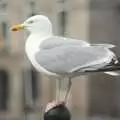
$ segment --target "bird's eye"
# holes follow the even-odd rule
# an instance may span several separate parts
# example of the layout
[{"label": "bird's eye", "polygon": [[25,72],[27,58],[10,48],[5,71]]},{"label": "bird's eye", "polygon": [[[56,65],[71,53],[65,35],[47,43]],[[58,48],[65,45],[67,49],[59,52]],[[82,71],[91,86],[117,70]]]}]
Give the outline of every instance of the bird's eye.
[{"label": "bird's eye", "polygon": [[31,24],[35,21],[30,20],[32,21],[28,21],[28,24]]}]

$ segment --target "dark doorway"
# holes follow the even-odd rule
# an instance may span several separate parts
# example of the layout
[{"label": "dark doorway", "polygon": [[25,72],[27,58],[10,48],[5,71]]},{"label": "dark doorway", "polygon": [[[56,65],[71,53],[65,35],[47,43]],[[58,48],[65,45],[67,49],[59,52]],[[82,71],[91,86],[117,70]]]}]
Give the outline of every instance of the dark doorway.
[{"label": "dark doorway", "polygon": [[6,110],[7,109],[7,105],[8,93],[8,73],[5,71],[4,70],[0,70],[0,110]]}]

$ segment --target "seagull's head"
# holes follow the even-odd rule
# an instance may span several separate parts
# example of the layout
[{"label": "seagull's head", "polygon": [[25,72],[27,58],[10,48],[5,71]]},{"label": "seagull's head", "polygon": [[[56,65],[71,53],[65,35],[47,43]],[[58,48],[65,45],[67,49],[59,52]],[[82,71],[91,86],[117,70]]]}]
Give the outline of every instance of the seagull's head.
[{"label": "seagull's head", "polygon": [[36,15],[34,16],[33,16],[29,18],[21,24],[13,25],[11,29],[13,31],[17,31],[23,29],[25,29],[32,33],[36,32],[34,33],[38,32],[39,33],[52,33],[52,25],[50,21],[46,16],[40,15]]}]

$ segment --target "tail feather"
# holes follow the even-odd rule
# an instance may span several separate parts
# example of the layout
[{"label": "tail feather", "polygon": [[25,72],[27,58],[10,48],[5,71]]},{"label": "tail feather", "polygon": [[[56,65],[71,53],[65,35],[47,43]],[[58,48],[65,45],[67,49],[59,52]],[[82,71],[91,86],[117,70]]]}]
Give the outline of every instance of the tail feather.
[{"label": "tail feather", "polygon": [[108,72],[103,72],[106,74],[113,76],[120,76],[120,73],[115,71],[110,71]]},{"label": "tail feather", "polygon": [[112,48],[117,47],[115,45],[111,44],[92,44],[92,46],[100,46],[108,48]]}]

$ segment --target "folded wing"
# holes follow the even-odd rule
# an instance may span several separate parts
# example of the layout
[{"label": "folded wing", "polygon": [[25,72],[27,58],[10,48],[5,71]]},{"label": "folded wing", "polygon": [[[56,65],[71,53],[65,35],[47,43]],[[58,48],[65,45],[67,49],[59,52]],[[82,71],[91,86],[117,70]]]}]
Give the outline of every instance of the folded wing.
[{"label": "folded wing", "polygon": [[84,68],[87,68],[88,70],[93,69],[98,69],[103,67],[111,62],[115,57],[114,53],[108,49],[103,47],[95,46],[85,47],[81,47],[78,45],[71,45],[64,44],[64,45],[56,47],[55,47],[48,49],[42,49],[36,53],[35,59],[39,64],[39,65],[43,67],[47,70],[54,73],[60,74],[64,74],[68,73],[68,74],[76,71],[77,72],[83,72]]}]

